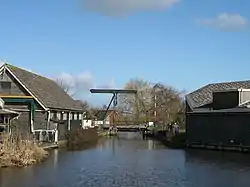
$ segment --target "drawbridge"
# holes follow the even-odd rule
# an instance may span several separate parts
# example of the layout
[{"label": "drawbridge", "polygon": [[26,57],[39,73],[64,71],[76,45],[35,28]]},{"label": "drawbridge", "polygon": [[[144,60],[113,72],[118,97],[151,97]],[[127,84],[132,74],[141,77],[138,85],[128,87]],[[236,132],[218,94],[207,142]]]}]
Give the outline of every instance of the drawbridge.
[{"label": "drawbridge", "polygon": [[[111,106],[114,111],[116,111],[116,109],[118,102],[118,94],[132,94],[136,95],[137,94],[137,90],[129,89],[90,89],[91,94],[92,93],[101,94],[112,94],[111,100],[110,101],[106,109],[106,111],[104,115],[104,118],[106,118],[108,112]],[[113,125],[115,125],[115,115],[112,115],[113,119]]]}]

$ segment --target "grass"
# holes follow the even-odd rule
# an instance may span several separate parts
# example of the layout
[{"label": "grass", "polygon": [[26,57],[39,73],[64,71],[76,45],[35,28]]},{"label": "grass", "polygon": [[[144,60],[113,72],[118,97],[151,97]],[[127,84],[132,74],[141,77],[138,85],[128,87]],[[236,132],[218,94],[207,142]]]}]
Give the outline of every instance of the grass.
[{"label": "grass", "polygon": [[16,134],[8,135],[10,134],[5,134],[1,135],[2,142],[0,148],[1,146],[0,159],[0,167],[22,167],[30,165],[41,162],[42,161],[47,158],[48,154],[48,152],[47,152],[40,147],[35,143],[32,138],[30,138],[23,140],[20,135]]}]

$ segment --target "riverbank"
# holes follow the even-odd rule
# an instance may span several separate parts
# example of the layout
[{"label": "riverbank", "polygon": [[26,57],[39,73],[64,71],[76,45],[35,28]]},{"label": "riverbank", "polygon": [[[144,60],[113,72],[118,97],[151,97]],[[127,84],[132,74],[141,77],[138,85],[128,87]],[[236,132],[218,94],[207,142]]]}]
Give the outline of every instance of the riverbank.
[{"label": "riverbank", "polygon": [[186,134],[185,130],[181,130],[179,134],[174,134],[166,130],[156,129],[152,129],[154,130],[149,131],[148,135],[153,138],[160,141],[161,142],[168,147],[173,148],[183,149],[186,148]]},{"label": "riverbank", "polygon": [[2,142],[0,156],[0,168],[5,167],[23,167],[41,162],[47,158],[48,156],[48,152],[46,151],[41,147],[37,145],[34,141],[30,140],[21,140],[20,136],[8,135],[3,135],[2,138]]},{"label": "riverbank", "polygon": [[45,160],[49,155],[48,151],[52,149],[62,148],[66,148],[70,150],[81,149],[87,149],[94,146],[98,143],[99,138],[104,136],[104,134],[98,134],[97,129],[77,129],[79,130],[69,132],[67,136],[66,140],[58,142],[58,144],[45,143],[41,144],[37,143],[31,138],[24,140],[18,135],[8,135],[2,136],[2,144],[0,144],[0,168],[7,167],[23,167],[39,163]]},{"label": "riverbank", "polygon": [[96,145],[100,136],[97,129],[95,128],[91,128],[87,129],[80,129],[73,131],[69,132],[68,136],[67,137],[67,144],[66,144],[68,149],[72,150],[79,149],[86,149],[93,146],[94,145]]}]

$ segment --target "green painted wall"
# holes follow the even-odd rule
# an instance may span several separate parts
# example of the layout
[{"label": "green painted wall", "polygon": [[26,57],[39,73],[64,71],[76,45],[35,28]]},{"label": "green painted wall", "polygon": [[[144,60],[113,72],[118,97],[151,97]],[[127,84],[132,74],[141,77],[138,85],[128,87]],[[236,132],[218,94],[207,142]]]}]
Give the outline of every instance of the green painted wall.
[{"label": "green painted wall", "polygon": [[35,112],[36,109],[40,108],[38,103],[32,98],[1,98],[5,101],[3,102],[10,103],[17,103],[24,104],[24,103],[29,105],[30,107],[30,108],[32,115],[32,120],[34,120]]}]

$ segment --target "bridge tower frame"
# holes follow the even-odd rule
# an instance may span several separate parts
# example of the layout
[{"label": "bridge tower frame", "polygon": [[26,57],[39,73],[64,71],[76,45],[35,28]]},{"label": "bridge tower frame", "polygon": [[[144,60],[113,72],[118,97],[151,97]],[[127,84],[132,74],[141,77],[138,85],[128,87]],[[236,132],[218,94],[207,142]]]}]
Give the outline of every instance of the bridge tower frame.
[{"label": "bridge tower frame", "polygon": [[[90,89],[91,94],[92,93],[101,94],[112,94],[112,97],[109,103],[107,109],[106,107],[106,111],[104,115],[104,118],[106,118],[108,112],[112,104],[113,104],[113,108],[115,112],[116,111],[116,107],[118,103],[118,94],[133,94],[137,95],[137,90],[131,89]],[[115,127],[115,115],[113,115],[113,124]]]}]

